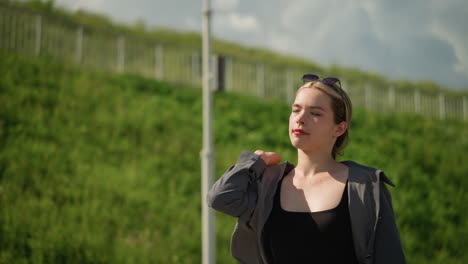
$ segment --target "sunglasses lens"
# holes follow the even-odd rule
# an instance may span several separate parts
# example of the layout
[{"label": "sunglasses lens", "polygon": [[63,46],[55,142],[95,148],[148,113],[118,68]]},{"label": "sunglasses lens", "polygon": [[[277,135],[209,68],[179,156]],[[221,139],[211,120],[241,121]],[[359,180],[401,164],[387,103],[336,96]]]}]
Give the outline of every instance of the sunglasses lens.
[{"label": "sunglasses lens", "polygon": [[[339,79],[337,78],[332,77],[329,77],[322,79],[321,82],[327,85],[332,86],[336,86],[340,88],[341,88],[341,84]],[[303,74],[302,80],[304,83],[316,81],[321,79],[320,78],[318,75],[312,74],[305,74],[304,76]]]},{"label": "sunglasses lens", "polygon": [[319,79],[319,76],[312,74],[305,74],[304,76],[303,74],[302,80],[304,83],[309,82],[315,81]]},{"label": "sunglasses lens", "polygon": [[340,80],[336,78],[332,77],[328,77],[322,80],[322,81],[324,84],[332,86],[338,83],[339,85],[339,87],[341,87],[340,82]]}]

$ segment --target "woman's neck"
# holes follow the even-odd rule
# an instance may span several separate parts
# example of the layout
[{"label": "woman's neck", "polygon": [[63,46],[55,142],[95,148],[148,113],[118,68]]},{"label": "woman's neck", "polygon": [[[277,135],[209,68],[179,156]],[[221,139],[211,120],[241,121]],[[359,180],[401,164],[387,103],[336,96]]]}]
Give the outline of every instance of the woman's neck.
[{"label": "woman's neck", "polygon": [[323,152],[319,152],[307,153],[299,149],[298,150],[298,163],[295,169],[299,172],[305,176],[312,176],[317,173],[327,171],[329,172],[335,168],[339,163],[333,159],[331,153]]}]

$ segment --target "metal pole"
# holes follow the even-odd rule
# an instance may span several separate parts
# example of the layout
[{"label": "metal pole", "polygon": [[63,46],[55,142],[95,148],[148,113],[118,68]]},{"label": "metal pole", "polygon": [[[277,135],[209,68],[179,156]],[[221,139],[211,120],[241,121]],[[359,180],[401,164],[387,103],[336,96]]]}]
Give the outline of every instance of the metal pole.
[{"label": "metal pole", "polygon": [[215,251],[214,212],[207,206],[206,199],[207,193],[213,182],[214,170],[214,154],[212,138],[212,104],[213,106],[212,90],[210,86],[211,80],[213,77],[211,73],[210,63],[211,57],[210,28],[211,11],[210,8],[210,0],[203,0],[203,7],[202,11],[203,19],[202,25],[203,79],[203,147],[201,152],[202,164],[202,195],[201,199],[202,215],[202,264],[214,264],[216,258]]}]

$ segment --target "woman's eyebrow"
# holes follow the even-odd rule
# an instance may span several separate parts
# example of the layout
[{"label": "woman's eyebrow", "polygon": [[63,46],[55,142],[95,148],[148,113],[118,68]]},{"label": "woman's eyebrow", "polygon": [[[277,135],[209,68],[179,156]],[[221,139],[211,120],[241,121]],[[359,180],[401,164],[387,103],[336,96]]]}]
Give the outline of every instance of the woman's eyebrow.
[{"label": "woman's eyebrow", "polygon": [[314,109],[315,110],[316,109],[324,111],[326,110],[322,107],[320,106],[312,106],[308,108],[310,109]]},{"label": "woman's eyebrow", "polygon": [[[325,111],[325,109],[323,107],[319,106],[311,106],[309,107],[308,108],[308,109],[315,110],[315,109]],[[297,104],[292,104],[292,107],[301,108],[301,105]]]}]

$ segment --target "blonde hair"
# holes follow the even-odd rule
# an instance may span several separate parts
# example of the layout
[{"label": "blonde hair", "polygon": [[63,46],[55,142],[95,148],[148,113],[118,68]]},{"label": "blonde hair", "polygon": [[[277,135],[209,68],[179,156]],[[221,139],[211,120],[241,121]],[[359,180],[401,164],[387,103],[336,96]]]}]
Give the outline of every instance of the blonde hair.
[{"label": "blonde hair", "polygon": [[297,90],[296,95],[302,90],[306,88],[315,88],[320,90],[327,94],[331,99],[331,107],[334,114],[334,120],[335,124],[339,124],[344,121],[348,124],[348,128],[346,130],[342,135],[338,137],[333,147],[332,152],[332,156],[335,160],[337,155],[343,155],[343,150],[346,146],[349,139],[349,133],[348,133],[352,117],[352,104],[350,99],[348,95],[344,90],[339,87],[335,86],[330,86],[319,81],[313,81],[306,83]]}]

